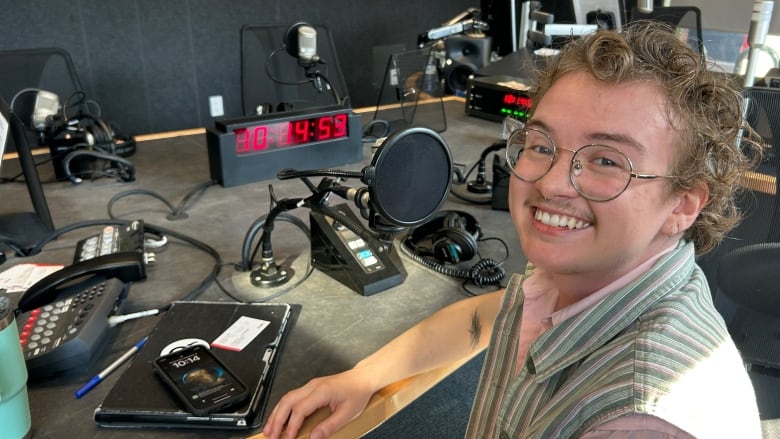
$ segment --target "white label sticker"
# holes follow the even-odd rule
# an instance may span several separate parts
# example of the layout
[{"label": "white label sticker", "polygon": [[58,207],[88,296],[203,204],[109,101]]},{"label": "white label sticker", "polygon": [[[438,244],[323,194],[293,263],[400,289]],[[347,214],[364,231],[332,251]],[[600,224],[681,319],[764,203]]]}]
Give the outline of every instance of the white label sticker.
[{"label": "white label sticker", "polygon": [[235,351],[241,351],[265,329],[271,323],[264,320],[242,316],[212,342],[211,345],[218,348]]}]

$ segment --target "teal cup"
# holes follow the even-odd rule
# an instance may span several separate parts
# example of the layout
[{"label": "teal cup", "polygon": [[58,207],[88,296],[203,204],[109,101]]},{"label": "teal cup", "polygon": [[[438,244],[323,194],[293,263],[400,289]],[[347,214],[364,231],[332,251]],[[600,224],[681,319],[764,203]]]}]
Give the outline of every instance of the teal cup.
[{"label": "teal cup", "polygon": [[31,433],[31,420],[27,389],[27,371],[21,348],[18,329],[15,323],[14,314],[10,301],[7,297],[0,295],[0,426],[0,439],[18,439],[30,437]]}]

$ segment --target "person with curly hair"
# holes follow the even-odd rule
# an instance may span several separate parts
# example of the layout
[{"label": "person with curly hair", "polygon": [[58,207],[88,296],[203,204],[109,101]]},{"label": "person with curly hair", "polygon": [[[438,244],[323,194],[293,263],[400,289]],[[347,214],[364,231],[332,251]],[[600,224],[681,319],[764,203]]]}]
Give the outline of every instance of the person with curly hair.
[{"label": "person with curly hair", "polygon": [[567,43],[539,74],[528,123],[507,138],[506,159],[513,173],[509,195],[510,213],[529,265],[511,278],[506,289],[462,300],[433,314],[345,372],[316,379],[284,395],[271,414],[263,431],[269,438],[293,438],[306,417],[321,407],[329,407],[332,413],[312,429],[311,438],[323,439],[359,414],[376,391],[405,377],[443,366],[486,347],[485,358],[466,433],[467,438],[761,438],[760,420],[752,384],[724,322],[714,306],[705,275],[695,261],[696,255],[709,251],[740,219],[735,202],[741,177],[757,162],[762,146],[759,136],[742,122],[742,103],[737,85],[725,75],[711,72],[706,61],[660,23],[636,22],[619,32],[604,29]]}]

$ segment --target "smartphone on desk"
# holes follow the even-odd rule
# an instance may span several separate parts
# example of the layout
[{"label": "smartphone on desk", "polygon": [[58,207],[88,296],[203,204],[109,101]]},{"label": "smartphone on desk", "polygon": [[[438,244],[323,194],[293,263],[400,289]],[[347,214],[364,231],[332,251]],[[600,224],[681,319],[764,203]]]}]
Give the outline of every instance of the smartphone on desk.
[{"label": "smartphone on desk", "polygon": [[154,369],[158,375],[187,410],[197,416],[202,416],[217,412],[244,401],[249,396],[248,387],[233,373],[224,364],[211,350],[201,345],[194,345],[157,358],[153,363]]}]

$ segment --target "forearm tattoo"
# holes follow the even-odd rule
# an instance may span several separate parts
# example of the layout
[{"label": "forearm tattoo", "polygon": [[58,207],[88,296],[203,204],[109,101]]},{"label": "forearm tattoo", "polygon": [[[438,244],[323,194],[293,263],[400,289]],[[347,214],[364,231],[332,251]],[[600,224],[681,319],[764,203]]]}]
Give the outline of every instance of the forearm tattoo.
[{"label": "forearm tattoo", "polygon": [[476,309],[472,317],[471,326],[469,330],[471,337],[471,341],[472,349],[476,349],[479,344],[480,338],[481,338],[482,328],[479,317],[478,313]]}]

